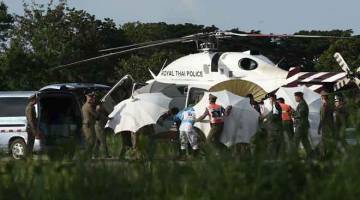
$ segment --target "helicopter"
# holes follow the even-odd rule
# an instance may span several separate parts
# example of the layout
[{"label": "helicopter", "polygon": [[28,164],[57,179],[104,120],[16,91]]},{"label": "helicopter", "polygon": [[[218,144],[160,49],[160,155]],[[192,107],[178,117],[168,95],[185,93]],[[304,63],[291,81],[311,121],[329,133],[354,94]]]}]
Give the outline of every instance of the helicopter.
[{"label": "helicopter", "polygon": [[[359,74],[360,68],[355,72],[351,72],[338,52],[336,58],[344,72],[301,72],[299,67],[292,67],[288,71],[281,68],[259,52],[252,50],[241,52],[220,52],[217,48],[220,40],[235,37],[247,37],[280,39],[285,38],[326,38],[343,39],[348,37],[325,36],[309,35],[286,35],[243,33],[238,33],[222,31],[214,31],[216,32],[199,33],[179,38],[160,40],[141,43],[105,49],[98,51],[105,54],[53,68],[52,70],[60,70],[68,68],[78,64],[88,62],[107,57],[119,55],[153,47],[176,43],[180,43],[195,42],[198,49],[198,53],[190,54],[180,58],[161,68],[160,72],[156,74],[149,69],[152,79],[146,82],[148,83],[157,82],[176,85],[186,95],[183,107],[197,100],[206,91],[214,91],[222,89],[226,89],[241,96],[252,93],[255,99],[259,100],[265,96],[265,94],[272,92],[283,86],[292,87],[301,85],[305,85],[314,91],[319,92],[324,89],[339,90],[350,82],[354,82],[359,88]],[[135,82],[129,74],[117,83],[115,87],[131,83],[133,92],[136,89]],[[116,90],[113,88],[107,96],[106,94],[102,101],[108,101],[107,98],[111,98],[110,93]]]}]

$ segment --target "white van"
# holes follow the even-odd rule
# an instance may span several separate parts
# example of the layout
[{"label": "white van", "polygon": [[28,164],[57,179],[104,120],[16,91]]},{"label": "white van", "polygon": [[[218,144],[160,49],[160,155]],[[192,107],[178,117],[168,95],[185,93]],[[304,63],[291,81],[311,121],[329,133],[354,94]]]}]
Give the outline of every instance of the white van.
[{"label": "white van", "polygon": [[[0,149],[5,152],[9,153],[15,159],[19,159],[23,158],[26,154],[26,149],[27,137],[26,126],[27,124],[25,114],[25,109],[28,102],[28,98],[36,92],[32,91],[10,91],[8,92],[0,92]],[[40,142],[36,139],[34,146],[34,151],[40,151]]]}]

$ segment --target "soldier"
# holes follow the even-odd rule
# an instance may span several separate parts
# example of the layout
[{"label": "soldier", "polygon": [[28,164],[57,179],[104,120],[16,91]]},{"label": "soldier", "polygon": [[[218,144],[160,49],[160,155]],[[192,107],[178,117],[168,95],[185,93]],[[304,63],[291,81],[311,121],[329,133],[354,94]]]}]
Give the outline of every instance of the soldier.
[{"label": "soldier", "polygon": [[216,104],[217,97],[213,95],[209,94],[209,104],[206,108],[205,111],[202,116],[201,116],[197,119],[194,121],[199,121],[203,120],[206,116],[210,116],[210,125],[211,127],[210,132],[208,138],[208,143],[212,144],[216,147],[220,149],[224,149],[224,146],[220,141],[221,134],[223,130],[224,125],[224,121],[223,117],[229,114],[231,109],[231,106],[226,109],[226,110],[220,105]]},{"label": "soldier", "polygon": [[328,93],[324,91],[323,90],[320,94],[321,96],[321,100],[322,104],[320,110],[320,122],[318,132],[319,135],[322,135],[322,138],[320,148],[320,153],[322,158],[324,158],[326,154],[329,154],[329,150],[334,149],[332,148],[333,138],[333,126],[334,122],[333,117],[333,108],[329,102]]},{"label": "soldier", "polygon": [[311,151],[311,147],[310,142],[308,138],[308,130],[310,126],[308,118],[309,114],[309,110],[308,106],[303,97],[303,93],[301,92],[295,92],[294,94],[296,102],[298,102],[298,105],[295,112],[294,113],[293,118],[294,116],[294,125],[295,129],[294,136],[295,152],[297,151],[299,146],[300,142],[301,141],[306,151],[308,157],[310,155]]},{"label": "soldier", "polygon": [[345,144],[344,129],[346,128],[346,124],[348,116],[348,114],[343,97],[340,95],[336,95],[335,98],[335,106],[333,114],[334,124],[334,137],[344,148]]},{"label": "soldier", "polygon": [[276,103],[276,95],[272,93],[268,94],[269,98],[270,97],[271,106],[272,106],[271,110],[264,118],[265,128],[266,126],[267,132],[267,139],[268,147],[267,145],[269,155],[274,158],[277,158],[283,145],[283,140],[281,128],[281,107],[277,101]]},{"label": "soldier", "polygon": [[97,118],[95,123],[95,127],[96,137],[97,140],[95,144],[95,156],[98,156],[99,150],[99,146],[101,146],[102,147],[105,158],[110,158],[109,151],[108,153],[108,148],[106,140],[105,130],[104,130],[106,123],[108,119],[107,117],[108,115],[103,107],[101,103],[96,106],[96,108]]},{"label": "soldier", "polygon": [[39,138],[41,136],[38,134],[37,127],[37,122],[35,108],[36,101],[36,97],[37,96],[33,95],[29,97],[29,101],[25,109],[25,113],[27,122],[27,128],[26,126],[27,132],[27,143],[26,154],[29,156],[33,155],[32,154],[35,138]]},{"label": "soldier", "polygon": [[97,114],[95,108],[95,95],[93,92],[89,92],[85,95],[86,97],[86,101],[82,107],[83,122],[82,126],[82,130],[85,138],[86,150],[87,156],[91,157],[93,152],[94,146],[96,139],[95,127],[95,123],[97,116]]},{"label": "soldier", "polygon": [[282,125],[282,129],[284,134],[285,135],[283,136],[287,138],[283,141],[286,141],[287,147],[287,151],[289,152],[291,147],[293,144],[293,138],[294,134],[293,123],[291,116],[291,115],[293,111],[292,107],[290,105],[286,104],[284,98],[278,98],[278,101],[281,108],[282,113],[281,115]]}]

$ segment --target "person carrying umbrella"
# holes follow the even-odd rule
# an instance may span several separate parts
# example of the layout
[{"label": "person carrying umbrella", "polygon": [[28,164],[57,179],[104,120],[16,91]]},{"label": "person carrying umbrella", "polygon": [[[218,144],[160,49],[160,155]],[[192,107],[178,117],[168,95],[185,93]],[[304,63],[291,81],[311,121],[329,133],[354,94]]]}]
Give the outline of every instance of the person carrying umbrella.
[{"label": "person carrying umbrella", "polygon": [[204,113],[197,119],[194,121],[201,121],[207,116],[211,117],[210,118],[210,125],[211,127],[209,135],[207,141],[212,144],[216,147],[220,149],[224,148],[224,146],[220,141],[220,137],[224,127],[224,116],[225,116],[229,115],[231,110],[231,106],[227,107],[227,109],[225,109],[220,105],[216,104],[217,97],[211,94],[209,96],[209,104],[206,108]]},{"label": "person carrying umbrella", "polygon": [[294,92],[295,100],[298,104],[295,111],[293,116],[294,120],[294,125],[295,129],[294,134],[295,152],[298,148],[301,140],[307,154],[307,156],[309,156],[311,151],[311,147],[310,142],[308,138],[308,130],[310,126],[309,119],[309,110],[308,105],[305,101],[303,97],[303,92]]}]

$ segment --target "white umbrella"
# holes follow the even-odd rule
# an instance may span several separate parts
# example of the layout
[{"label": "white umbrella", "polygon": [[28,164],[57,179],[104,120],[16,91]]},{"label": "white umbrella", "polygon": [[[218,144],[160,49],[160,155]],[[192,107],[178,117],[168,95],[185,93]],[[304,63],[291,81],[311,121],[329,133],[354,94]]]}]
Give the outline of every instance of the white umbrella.
[{"label": "white umbrella", "polygon": [[[231,105],[232,109],[230,115],[224,118],[224,129],[219,141],[228,146],[239,143],[249,143],[252,136],[255,134],[258,127],[258,119],[259,115],[257,111],[251,106],[249,98],[240,97],[228,91],[224,90],[219,92],[206,92],[200,102],[194,106],[195,111],[197,116],[201,116],[204,112],[208,103],[209,93],[217,97],[217,103],[225,108]],[[195,123],[195,127],[199,128],[207,137],[209,133],[210,129],[209,118],[207,117],[203,122],[199,122]]]},{"label": "white umbrella", "polygon": [[109,120],[106,126],[113,129],[116,134],[122,131],[130,131],[135,132],[146,125],[155,124],[162,114],[163,115],[168,110],[171,99],[163,94],[159,93],[143,93],[145,94],[140,94],[135,97],[130,98],[121,102],[115,106],[114,110],[109,116]]},{"label": "white umbrella", "polygon": [[297,87],[280,87],[279,89],[276,93],[277,97],[281,97],[284,98],[286,104],[290,105],[294,110],[295,110],[298,104],[295,100],[294,93],[299,91],[304,93],[304,99],[308,105],[309,109],[309,117],[310,127],[309,131],[312,145],[313,147],[317,145],[320,141],[321,137],[318,133],[318,129],[320,121],[320,118],[321,96],[317,93],[305,86],[301,86]]}]

